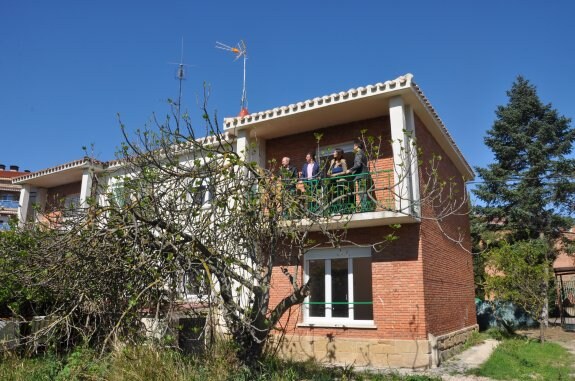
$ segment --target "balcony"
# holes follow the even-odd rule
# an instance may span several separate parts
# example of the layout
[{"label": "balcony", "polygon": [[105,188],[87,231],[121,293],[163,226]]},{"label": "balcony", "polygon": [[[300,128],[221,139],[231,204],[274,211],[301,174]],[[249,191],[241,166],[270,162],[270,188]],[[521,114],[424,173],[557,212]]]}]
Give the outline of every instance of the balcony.
[{"label": "balcony", "polygon": [[18,209],[19,205],[19,201],[15,200],[0,200],[0,209]]},{"label": "balcony", "polygon": [[394,183],[394,172],[390,170],[381,170],[357,175],[346,175],[308,180],[282,180],[282,195],[279,208],[288,225],[295,222],[299,225],[306,225],[313,224],[318,222],[336,226],[361,227],[417,222],[418,218],[412,209],[410,200],[398,200]]},{"label": "balcony", "polygon": [[50,229],[67,230],[72,226],[80,221],[85,217],[87,208],[73,207],[71,208],[63,209],[41,212],[35,211],[32,220]]}]

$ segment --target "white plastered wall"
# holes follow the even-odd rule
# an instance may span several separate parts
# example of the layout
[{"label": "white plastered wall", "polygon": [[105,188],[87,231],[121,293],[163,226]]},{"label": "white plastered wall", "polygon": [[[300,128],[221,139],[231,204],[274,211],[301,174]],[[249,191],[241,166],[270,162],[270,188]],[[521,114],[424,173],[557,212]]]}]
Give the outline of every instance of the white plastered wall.
[{"label": "white plastered wall", "polygon": [[417,161],[417,154],[415,144],[415,138],[414,117],[412,107],[405,104],[402,96],[397,96],[389,99],[389,105],[392,145],[394,164],[394,178],[396,198],[396,208],[400,213],[419,216],[419,187]]}]

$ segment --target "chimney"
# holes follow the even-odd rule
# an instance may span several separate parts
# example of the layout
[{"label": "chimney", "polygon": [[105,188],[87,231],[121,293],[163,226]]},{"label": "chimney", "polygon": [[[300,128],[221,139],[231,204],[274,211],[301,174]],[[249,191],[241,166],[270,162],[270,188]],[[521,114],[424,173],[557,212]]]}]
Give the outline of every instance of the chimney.
[{"label": "chimney", "polygon": [[18,172],[19,170],[19,166],[15,165],[10,165],[10,171]]},{"label": "chimney", "polygon": [[0,164],[0,170],[5,170],[6,168],[7,167],[3,164]]}]

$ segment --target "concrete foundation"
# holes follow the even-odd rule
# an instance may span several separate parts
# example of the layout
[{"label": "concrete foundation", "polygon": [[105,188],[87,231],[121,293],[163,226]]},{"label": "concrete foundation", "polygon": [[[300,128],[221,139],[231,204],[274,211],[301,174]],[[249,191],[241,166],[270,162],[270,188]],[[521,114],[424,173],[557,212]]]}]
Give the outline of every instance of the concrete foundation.
[{"label": "concrete foundation", "polygon": [[407,340],[334,338],[319,336],[294,336],[290,338],[284,338],[280,344],[276,341],[280,339],[274,337],[272,345],[279,345],[279,355],[285,358],[299,361],[312,360],[328,364],[341,365],[367,366],[381,368],[428,368],[431,363],[431,350],[428,340]]}]

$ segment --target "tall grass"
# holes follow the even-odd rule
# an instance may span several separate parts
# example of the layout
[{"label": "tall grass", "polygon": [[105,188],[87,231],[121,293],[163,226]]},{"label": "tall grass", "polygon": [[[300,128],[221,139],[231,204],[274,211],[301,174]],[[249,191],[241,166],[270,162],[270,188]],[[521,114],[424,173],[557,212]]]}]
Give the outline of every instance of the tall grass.
[{"label": "tall grass", "polygon": [[325,367],[313,362],[289,362],[273,357],[262,360],[256,367],[248,368],[234,360],[233,351],[229,346],[223,345],[213,352],[200,357],[185,356],[175,351],[148,346],[126,347],[100,358],[90,349],[78,349],[64,359],[49,355],[33,359],[28,358],[24,359],[13,356],[5,357],[0,363],[0,380],[15,381],[93,381],[101,380],[116,381],[234,381],[294,381],[305,380],[324,381],[339,380],[410,381],[440,381],[440,378],[430,377],[421,375],[375,374],[354,371],[353,367]]}]

